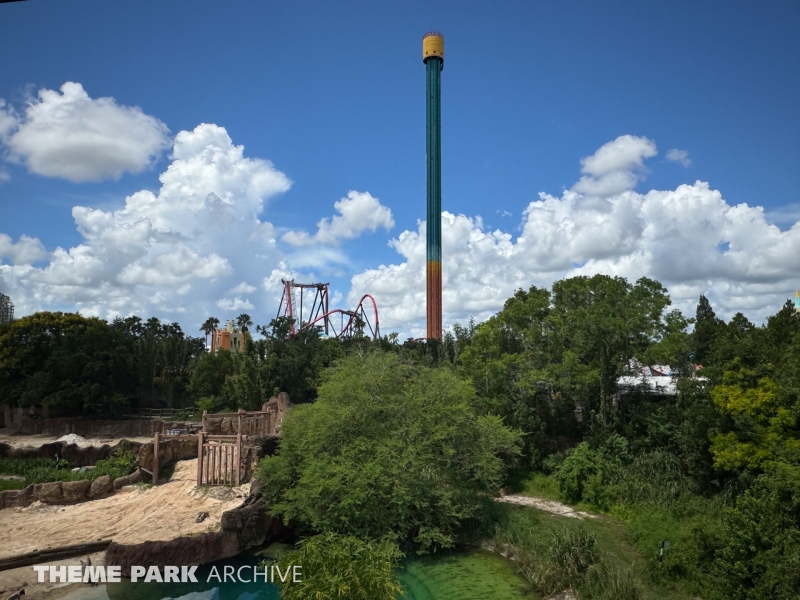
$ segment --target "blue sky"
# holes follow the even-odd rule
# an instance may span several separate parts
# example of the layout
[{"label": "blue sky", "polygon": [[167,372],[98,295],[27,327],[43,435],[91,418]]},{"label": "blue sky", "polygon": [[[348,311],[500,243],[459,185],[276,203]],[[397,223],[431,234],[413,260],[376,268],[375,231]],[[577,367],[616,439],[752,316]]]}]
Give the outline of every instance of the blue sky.
[{"label": "blue sky", "polygon": [[[443,209],[451,214],[451,279],[445,293],[445,324],[496,311],[514,288],[590,272],[657,277],[669,286],[677,306],[690,313],[699,293],[707,293],[725,315],[740,310],[757,320],[773,312],[800,281],[800,9],[795,1],[770,2],[767,9],[752,2],[496,2],[308,3],[171,1],[122,2],[33,0],[0,7],[0,97],[16,120],[6,134],[0,198],[0,234],[10,238],[0,259],[0,290],[13,295],[19,314],[57,308],[107,316],[142,310],[195,327],[206,315],[233,316],[233,297],[260,323],[275,315],[275,293],[264,280],[276,272],[331,281],[345,306],[364,291],[375,292],[390,328],[412,334],[420,330],[418,236],[425,209],[423,32],[436,29],[445,35],[443,86]],[[157,267],[170,250],[162,245],[66,283],[54,275],[55,251],[93,244],[76,228],[75,205],[112,213],[140,189],[159,193],[161,175],[170,167],[174,137],[203,123],[221,126],[247,158],[268,160],[292,185],[268,188],[259,219],[272,225],[275,243],[249,259],[228,257],[225,242],[206,243],[202,222],[180,243],[201,259],[216,254],[228,267],[177,275],[162,286],[145,276],[114,283],[115,274]],[[113,98],[117,107],[137,107],[170,130],[140,166],[93,181],[70,182],[53,167],[32,167],[37,160],[76,160],[74,148],[39,150],[52,119],[30,129],[43,137],[15,135],[36,121],[25,108],[43,101],[39,89],[58,91],[65,82],[79,83],[90,99]],[[315,231],[319,220],[337,214],[333,204],[353,190],[379,200],[363,203],[364,211],[389,209],[337,236],[297,246],[282,239],[287,231]],[[712,224],[697,252],[705,267],[680,269],[682,242],[658,246],[656,242],[672,234],[693,241],[701,237],[680,219],[659,233],[659,208]],[[614,140],[627,161],[589,171],[581,161]],[[612,172],[631,183],[618,188],[575,187],[581,176],[599,179]],[[547,244],[534,236],[552,226],[567,238]],[[20,257],[22,235],[39,240],[38,252]],[[609,240],[589,239],[591,230],[608,230]],[[546,221],[529,218],[533,202]],[[672,191],[672,197],[648,196],[649,190]],[[631,211],[639,215],[633,226],[624,219]],[[114,254],[105,245],[95,258]],[[75,292],[77,284],[98,293]]]}]

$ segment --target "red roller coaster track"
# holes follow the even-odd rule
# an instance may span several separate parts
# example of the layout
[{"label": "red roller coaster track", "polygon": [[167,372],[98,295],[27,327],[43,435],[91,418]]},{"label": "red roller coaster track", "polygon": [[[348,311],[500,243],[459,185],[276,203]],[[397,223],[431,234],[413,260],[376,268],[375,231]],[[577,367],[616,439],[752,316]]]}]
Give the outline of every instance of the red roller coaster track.
[{"label": "red roller coaster track", "polygon": [[[380,337],[378,307],[374,298],[369,293],[363,296],[353,311],[339,309],[329,310],[329,283],[314,283],[306,284],[296,283],[292,280],[282,280],[284,287],[280,305],[278,311],[278,316],[287,317],[293,320],[289,335],[295,335],[298,331],[311,328],[317,328],[324,331],[325,335],[340,338],[360,337],[369,334],[374,341]],[[304,294],[309,294],[313,289],[314,295],[310,311],[304,315]],[[364,304],[367,299],[372,305],[372,311],[368,311]],[[299,295],[299,301],[295,295]]]}]

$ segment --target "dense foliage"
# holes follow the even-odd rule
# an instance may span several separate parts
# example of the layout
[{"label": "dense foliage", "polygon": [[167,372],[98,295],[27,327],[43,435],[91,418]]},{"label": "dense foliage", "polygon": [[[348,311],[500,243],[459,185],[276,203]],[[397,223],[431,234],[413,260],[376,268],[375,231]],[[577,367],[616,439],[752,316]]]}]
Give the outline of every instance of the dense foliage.
[{"label": "dense foliage", "polygon": [[299,565],[302,569],[299,574],[302,581],[294,582],[290,576],[280,583],[281,597],[287,600],[319,600],[325,598],[340,598],[350,600],[396,600],[402,592],[395,570],[402,555],[396,545],[388,541],[376,542],[366,541],[350,536],[344,536],[329,532],[307,538],[298,544],[297,549],[282,556],[277,566],[281,573],[293,572],[292,568]]},{"label": "dense foliage", "polygon": [[[138,317],[118,318],[111,322],[68,313],[39,312],[0,327],[0,403],[21,406],[47,406],[51,416],[83,414],[118,415],[139,407],[199,408],[213,412],[241,409],[256,410],[273,395],[284,390],[298,403],[314,400],[322,372],[346,351],[347,345],[333,339],[322,338],[316,330],[303,330],[293,336],[287,336],[291,323],[287,318],[274,319],[268,327],[255,328],[264,336],[254,340],[249,332],[252,322],[247,314],[236,318],[247,339],[242,352],[206,352],[203,338],[186,336],[178,323],[164,324],[154,317],[144,321]],[[208,335],[214,332],[220,321],[209,318],[200,330]],[[366,338],[352,341],[354,345],[366,344]]]},{"label": "dense foliage", "polygon": [[[528,292],[521,290],[506,302],[502,311],[478,327],[455,328],[454,359],[463,374],[471,378],[478,393],[493,402],[493,411],[505,418],[507,423],[527,432],[526,455],[532,465],[538,465],[548,453],[549,445],[558,436],[581,437],[591,430],[588,415],[594,414],[601,428],[617,418],[612,406],[618,376],[628,373],[633,358],[644,364],[667,363],[688,371],[689,336],[685,331],[688,322],[677,311],[665,312],[670,302],[665,289],[657,282],[643,278],[632,285],[622,278],[598,275],[593,277],[578,277],[556,282],[551,292],[533,287]],[[573,414],[577,406],[588,416],[581,427],[576,427]]]},{"label": "dense foliage", "polygon": [[[415,389],[430,403],[441,394],[435,381],[448,381],[444,388],[467,399],[477,419],[492,419],[522,433],[521,457],[499,451],[509,472],[506,486],[527,487],[612,514],[626,521],[630,539],[641,552],[651,584],[683,591],[679,595],[750,600],[796,598],[800,579],[800,471],[800,321],[788,302],[760,328],[738,313],[728,322],[717,317],[708,299],[701,297],[694,320],[670,310],[668,292],[657,282],[644,278],[632,284],[621,278],[600,275],[556,281],[552,289],[519,290],[496,316],[481,324],[456,325],[441,343],[397,342],[396,337],[380,340],[378,360],[364,344],[319,386],[317,404],[296,412],[286,423],[279,457],[265,461],[261,476],[269,479],[277,513],[314,531],[336,531],[374,540],[389,532],[402,542],[427,546],[422,525],[436,532],[427,543],[445,545],[456,524],[487,525],[455,517],[454,505],[424,486],[441,476],[441,458],[453,455],[439,449],[433,454],[428,439],[453,431],[447,419],[426,407],[433,420],[408,427],[422,401],[407,393],[422,372],[430,380]],[[575,573],[568,582],[583,597],[641,597],[641,587],[626,569],[566,554],[561,549],[592,546],[573,531],[534,547],[519,536],[512,541],[532,567],[528,574],[542,594],[567,584],[553,574]],[[649,365],[670,365],[678,393],[654,393],[644,386],[619,388],[618,379]],[[371,360],[384,361],[396,356],[398,367],[366,375]],[[429,516],[421,523],[409,507],[426,507]],[[473,499],[490,492],[493,486],[468,490]],[[417,469],[416,457],[425,457],[434,469]]]},{"label": "dense foliage", "polygon": [[[131,318],[110,323],[61,313],[39,313],[0,328],[0,403],[40,404],[77,411],[96,404],[115,406],[133,399],[172,405],[195,402],[204,410],[254,409],[276,392],[285,390],[299,406],[284,421],[279,453],[259,466],[273,513],[297,523],[304,533],[350,536],[375,545],[388,538],[405,549],[430,550],[485,532],[492,523],[519,529],[523,523],[498,520],[488,501],[502,485],[589,506],[622,519],[645,564],[649,583],[670,587],[683,597],[752,600],[797,598],[800,574],[800,321],[789,301],[759,327],[739,312],[727,321],[716,315],[710,301],[701,295],[693,320],[671,309],[667,290],[657,281],[597,275],[560,280],[549,289],[518,290],[486,323],[457,325],[441,340],[399,342],[395,333],[375,342],[362,337],[344,341],[323,338],[310,329],[288,337],[291,322],[280,317],[250,336],[251,319],[243,314],[236,321],[246,334],[243,352],[202,353],[203,340],[185,337],[178,326]],[[519,536],[504,541],[522,549],[539,571],[529,573],[542,593],[565,583],[544,571],[573,572],[568,582],[584,598],[639,597],[639,586],[623,568],[590,551],[590,539],[573,531],[553,534],[547,543]],[[655,393],[645,386],[619,386],[620,378],[654,365],[670,365],[677,392]],[[220,323],[210,317],[201,329],[208,337]],[[565,547],[586,549],[580,556],[562,552]]]},{"label": "dense foliage", "polygon": [[297,407],[284,421],[278,455],[265,459],[259,466],[271,512],[288,520],[296,520],[314,531],[330,531],[371,539],[391,538],[402,544],[424,550],[451,546],[455,532],[467,521],[482,519],[486,504],[497,493],[505,475],[502,457],[510,459],[515,455],[518,435],[504,426],[497,416],[480,414],[473,387],[446,369],[432,369],[405,361],[396,355],[378,351],[367,354],[357,353],[342,361],[320,386],[315,404]]},{"label": "dense foliage", "polygon": [[280,392],[287,392],[294,403],[301,403],[313,400],[316,396],[322,372],[344,353],[346,345],[335,339],[323,338],[315,329],[304,329],[292,336],[288,335],[292,323],[288,318],[280,317],[271,322],[269,327],[257,326],[257,331],[264,336],[258,340],[249,336],[243,352],[217,352],[200,356],[193,364],[189,389],[198,400],[198,405],[202,410],[216,411],[245,409],[257,410],[266,399]]},{"label": "dense foliage", "polygon": [[51,414],[120,413],[126,404],[181,406],[186,402],[186,388],[189,382],[188,368],[192,358],[203,351],[203,340],[185,336],[177,323],[165,325],[153,317],[144,323],[139,317],[117,319],[110,324],[100,319],[65,313],[39,312],[12,322],[0,332],[0,403],[25,406],[42,405],[51,409]]},{"label": "dense foliage", "polygon": [[[800,323],[788,302],[760,328],[738,313],[727,323],[717,317],[705,296],[699,300],[693,333],[687,331],[690,322],[668,309],[669,299],[658,283],[643,279],[632,286],[617,278],[597,276],[556,282],[551,293],[536,288],[515,294],[500,313],[482,325],[455,329],[450,357],[464,375],[470,376],[478,393],[489,399],[495,412],[529,433],[526,455],[533,470],[526,478],[548,492],[554,487],[561,499],[620,515],[629,525],[631,538],[648,561],[651,579],[678,586],[704,598],[795,599],[800,588],[800,489],[797,484],[800,465]],[[646,389],[616,389],[617,377],[630,374],[634,365],[669,364],[678,378],[676,395],[648,393]],[[671,542],[662,559],[658,551],[664,540]],[[582,421],[575,418],[576,407],[584,408]]]},{"label": "dense foliage", "polygon": [[549,597],[569,589],[583,600],[639,600],[644,597],[642,587],[628,567],[603,557],[598,536],[580,523],[554,527],[540,521],[532,511],[510,507],[501,511],[492,541],[496,551],[510,557],[537,593],[544,597]]}]

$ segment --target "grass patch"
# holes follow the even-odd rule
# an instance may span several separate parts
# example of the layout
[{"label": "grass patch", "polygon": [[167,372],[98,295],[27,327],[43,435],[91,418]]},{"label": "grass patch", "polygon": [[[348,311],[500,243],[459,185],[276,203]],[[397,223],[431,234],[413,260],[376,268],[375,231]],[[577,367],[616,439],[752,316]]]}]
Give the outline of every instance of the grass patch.
[{"label": "grass patch", "polygon": [[[672,581],[665,577],[653,576],[653,554],[657,565],[657,548],[652,550],[647,558],[639,550],[635,533],[619,519],[611,516],[580,521],[570,518],[557,516],[529,507],[502,505],[502,512],[494,543],[500,547],[505,541],[521,548],[527,556],[523,556],[543,570],[551,568],[552,574],[543,573],[540,577],[551,577],[551,587],[570,586],[581,591],[583,600],[636,600],[687,600],[697,597],[680,581]],[[575,567],[570,578],[556,581],[556,575],[565,571],[559,564],[580,564],[579,557],[588,553],[579,550],[588,546],[593,547],[593,556],[588,561],[588,566]]]},{"label": "grass patch", "polygon": [[[715,547],[722,534],[722,524],[720,518],[722,507],[718,501],[695,497],[684,499],[667,508],[655,506],[618,506],[611,509],[614,515],[625,521],[627,528],[627,537],[640,553],[652,581],[668,585],[678,582],[697,595],[704,594],[704,586],[713,586],[713,574],[702,569],[700,565],[712,565]],[[662,541],[670,542],[660,561],[659,552]]]},{"label": "grass patch", "polygon": [[518,493],[539,497],[550,500],[560,500],[560,495],[558,483],[553,477],[539,472],[532,472],[520,482]]},{"label": "grass patch", "polygon": [[135,469],[135,462],[133,452],[119,450],[107,459],[97,461],[95,468],[82,471],[71,471],[71,465],[64,459],[33,458],[27,459],[4,457],[0,457],[0,474],[15,475],[24,478],[21,488],[34,483],[62,481],[93,480],[103,475],[108,475],[113,479],[129,474]]},{"label": "grass patch", "polygon": [[[673,494],[668,497],[652,493],[643,495],[641,501],[625,503],[625,494],[621,494],[621,485],[613,486],[601,485],[590,477],[585,486],[583,499],[577,503],[568,503],[576,509],[605,516],[600,519],[584,520],[584,527],[596,537],[604,562],[620,571],[631,569],[644,586],[645,598],[677,599],[704,596],[715,584],[714,574],[709,571],[722,533],[721,515],[722,511],[721,501],[683,494]],[[555,476],[533,471],[518,479],[514,491],[546,499],[564,501],[564,495]],[[541,513],[544,524],[539,527],[541,535],[552,535],[552,528],[548,529],[547,522],[561,522],[564,518]],[[670,542],[661,559],[659,554],[662,542]],[[600,502],[587,502],[587,497]],[[622,588],[617,593],[625,593]]]},{"label": "grass patch", "polygon": [[15,490],[22,489],[26,486],[24,480],[14,479],[0,479],[0,492],[8,490]]}]

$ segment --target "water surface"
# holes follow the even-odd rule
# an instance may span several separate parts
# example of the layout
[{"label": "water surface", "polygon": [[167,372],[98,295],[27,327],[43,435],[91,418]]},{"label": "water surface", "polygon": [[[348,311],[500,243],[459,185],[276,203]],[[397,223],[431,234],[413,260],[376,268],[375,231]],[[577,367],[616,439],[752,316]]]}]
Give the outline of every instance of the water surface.
[{"label": "water surface", "polygon": [[[512,564],[502,558],[482,550],[444,553],[428,557],[416,557],[407,561],[398,575],[406,593],[405,600],[519,600],[535,598]],[[223,575],[225,566],[255,566],[262,558],[271,557],[288,547],[279,545],[274,545],[256,554],[242,555],[198,568],[196,575],[199,583],[133,583],[129,581],[92,587],[84,586],[68,591],[60,600],[280,600],[280,595],[277,586],[260,581],[256,583],[219,583],[216,579],[206,582],[213,566]],[[252,577],[252,569],[247,569],[242,572]]]}]

